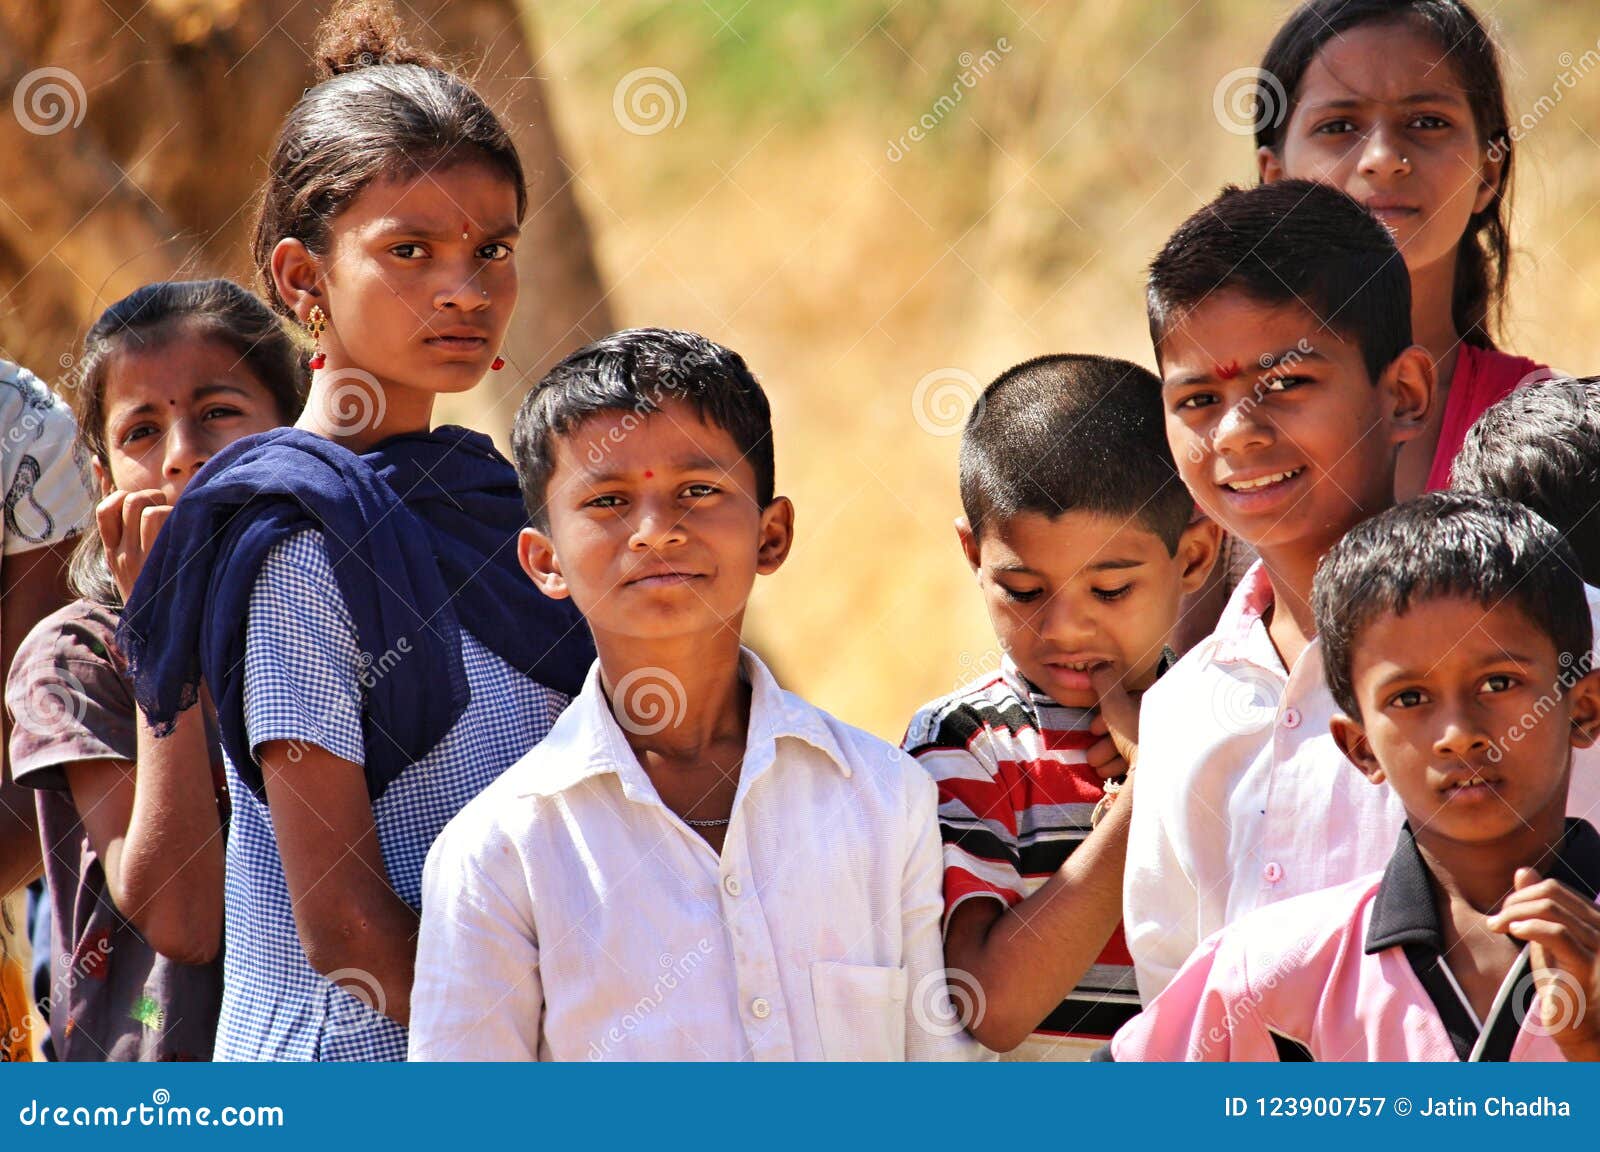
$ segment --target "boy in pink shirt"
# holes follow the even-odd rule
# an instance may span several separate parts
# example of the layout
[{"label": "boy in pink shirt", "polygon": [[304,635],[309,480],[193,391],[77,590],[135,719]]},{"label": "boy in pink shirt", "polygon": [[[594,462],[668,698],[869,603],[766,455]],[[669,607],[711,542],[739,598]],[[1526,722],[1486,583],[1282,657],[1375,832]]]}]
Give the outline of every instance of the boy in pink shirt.
[{"label": "boy in pink shirt", "polygon": [[1600,988],[1600,836],[1587,821],[1566,818],[1574,749],[1592,746],[1600,726],[1600,675],[1593,671],[1591,619],[1574,556],[1555,530],[1520,504],[1468,494],[1431,493],[1357,526],[1332,550],[1315,576],[1314,609],[1330,687],[1341,710],[1331,725],[1335,743],[1371,784],[1394,794],[1406,813],[1397,846],[1383,873],[1258,909],[1206,940],[1160,996],[1114,1037],[1110,1051],[1117,1060],[1600,1060]]}]

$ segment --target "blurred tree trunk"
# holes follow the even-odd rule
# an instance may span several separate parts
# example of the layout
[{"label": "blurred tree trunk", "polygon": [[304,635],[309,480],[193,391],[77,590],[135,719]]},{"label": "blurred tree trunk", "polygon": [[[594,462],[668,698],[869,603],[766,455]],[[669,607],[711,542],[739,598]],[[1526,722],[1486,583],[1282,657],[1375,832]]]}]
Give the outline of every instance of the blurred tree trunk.
[{"label": "blurred tree trunk", "polygon": [[[255,198],[281,118],[313,78],[309,44],[328,3],[273,0],[5,0],[0,6],[0,151],[10,162],[0,191],[0,352],[59,382],[72,362],[84,329],[105,306],[144,282],[161,278],[224,275],[255,286],[248,248]],[[585,220],[575,199],[529,39],[532,27],[513,0],[410,0],[397,6],[414,35],[451,57],[505,119],[517,142],[530,181],[530,208],[519,259],[523,295],[505,354],[512,365],[440,417],[468,421],[504,439],[517,396],[559,355],[612,327]]]}]

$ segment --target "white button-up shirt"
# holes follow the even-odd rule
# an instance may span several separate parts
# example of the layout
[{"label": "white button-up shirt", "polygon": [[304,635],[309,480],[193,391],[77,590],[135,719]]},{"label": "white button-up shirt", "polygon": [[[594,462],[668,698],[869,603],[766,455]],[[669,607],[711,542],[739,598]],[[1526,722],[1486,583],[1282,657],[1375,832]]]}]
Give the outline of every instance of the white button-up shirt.
[{"label": "white button-up shirt", "polygon": [[453,819],[428,854],[411,1020],[410,1059],[584,1059],[765,1060],[982,1058],[947,996],[940,935],[941,861],[934,782],[910,756],[781,690],[763,664],[746,649],[741,667],[752,688],[747,750],[721,855],[663,804],[610,711],[597,669],[547,737]]},{"label": "white button-up shirt", "polygon": [[[1213,634],[1188,653],[1148,691],[1141,704],[1139,772],[1124,879],[1124,925],[1142,1002],[1149,1004],[1204,939],[1257,907],[1355,880],[1385,868],[1404,820],[1404,810],[1390,787],[1373,785],[1344,757],[1330,734],[1329,721],[1339,710],[1327,685],[1319,642],[1313,641],[1287,672],[1263,622],[1274,596],[1265,568],[1257,562],[1235,591]],[[1598,745],[1575,754],[1568,813],[1590,819],[1600,810],[1600,749]],[[1587,589],[1591,613],[1600,628],[1600,590]]]}]

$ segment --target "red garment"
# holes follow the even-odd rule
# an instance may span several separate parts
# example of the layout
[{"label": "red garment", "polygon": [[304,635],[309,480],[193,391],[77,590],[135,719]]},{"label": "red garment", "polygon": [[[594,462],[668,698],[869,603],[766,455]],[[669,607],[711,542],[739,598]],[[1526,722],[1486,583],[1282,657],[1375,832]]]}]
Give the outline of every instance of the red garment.
[{"label": "red garment", "polygon": [[1553,374],[1547,367],[1529,359],[1462,344],[1449,387],[1439,440],[1426,485],[1428,491],[1444,489],[1450,485],[1450,468],[1463,443],[1468,429],[1485,410],[1530,378],[1542,378]]}]

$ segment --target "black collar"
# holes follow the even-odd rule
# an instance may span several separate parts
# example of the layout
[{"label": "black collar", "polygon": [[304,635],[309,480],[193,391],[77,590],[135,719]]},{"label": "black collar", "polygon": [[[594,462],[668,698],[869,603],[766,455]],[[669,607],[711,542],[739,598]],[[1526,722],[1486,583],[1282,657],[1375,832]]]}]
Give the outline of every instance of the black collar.
[{"label": "black collar", "polygon": [[[1429,872],[1408,823],[1402,827],[1397,847],[1387,866],[1376,895],[1364,950],[1369,955],[1393,946],[1418,945],[1437,953],[1443,949],[1443,938]],[[1600,834],[1585,820],[1570,818],[1552,864],[1541,872],[1558,880],[1594,901],[1600,892]]]}]

